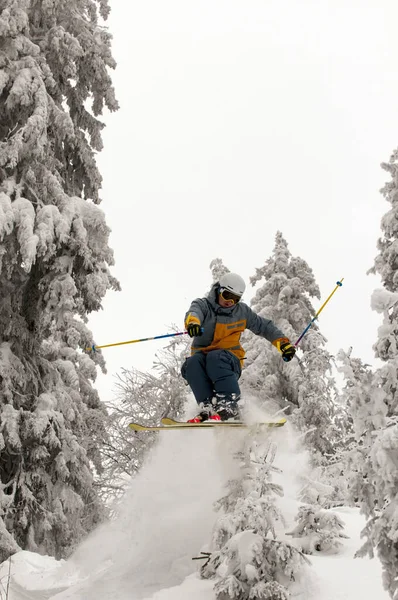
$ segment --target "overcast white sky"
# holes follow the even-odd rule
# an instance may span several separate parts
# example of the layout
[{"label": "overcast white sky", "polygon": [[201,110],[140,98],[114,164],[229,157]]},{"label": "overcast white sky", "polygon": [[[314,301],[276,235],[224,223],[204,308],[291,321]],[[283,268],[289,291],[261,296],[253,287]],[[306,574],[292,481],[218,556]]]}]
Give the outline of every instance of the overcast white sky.
[{"label": "overcast white sky", "polygon": [[[171,322],[183,326],[184,313],[193,297],[202,296],[211,283],[209,264],[216,256],[247,280],[272,252],[276,230],[282,230],[293,255],[303,257],[313,269],[324,300],[341,276],[346,280],[318,321],[332,352],[353,345],[355,353],[371,363],[380,316],[370,310],[370,293],[380,285],[378,277],[365,275],[373,263],[382,215],[390,208],[378,191],[390,176],[379,167],[398,145],[397,102],[398,98],[397,37],[398,6],[395,1],[377,0],[166,0],[110,1],[112,12],[107,25],[114,36],[113,53],[119,67],[112,76],[121,108],[118,113],[106,116],[105,147],[98,160],[104,179],[102,207],[112,230],[111,241],[116,261],[113,272],[121,282],[123,292],[107,294],[103,311],[91,317],[90,322],[97,345],[167,333]],[[109,375],[99,378],[98,385],[103,401],[110,397],[115,375],[122,367],[148,370],[162,342],[141,343],[104,350]],[[251,288],[245,297],[248,302],[253,293]]]}]

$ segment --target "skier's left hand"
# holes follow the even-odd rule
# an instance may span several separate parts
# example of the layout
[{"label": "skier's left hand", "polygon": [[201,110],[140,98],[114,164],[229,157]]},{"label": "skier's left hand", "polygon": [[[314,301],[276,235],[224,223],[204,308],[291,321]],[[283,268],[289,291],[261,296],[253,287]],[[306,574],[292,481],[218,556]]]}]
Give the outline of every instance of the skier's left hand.
[{"label": "skier's left hand", "polygon": [[187,327],[187,331],[188,335],[192,338],[192,337],[201,336],[203,332],[203,331],[200,325],[196,323],[190,323]]},{"label": "skier's left hand", "polygon": [[287,362],[291,361],[295,354],[296,350],[296,349],[293,345],[288,342],[287,342],[280,344],[280,350],[284,361]]}]

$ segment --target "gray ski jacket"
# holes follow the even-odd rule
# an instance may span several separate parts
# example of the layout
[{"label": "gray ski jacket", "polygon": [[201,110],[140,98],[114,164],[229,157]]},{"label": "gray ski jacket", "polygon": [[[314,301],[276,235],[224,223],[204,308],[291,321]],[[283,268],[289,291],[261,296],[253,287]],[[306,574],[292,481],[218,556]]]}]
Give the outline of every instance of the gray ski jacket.
[{"label": "gray ski jacket", "polygon": [[246,328],[255,334],[263,337],[272,343],[279,351],[281,343],[290,342],[271,320],[259,316],[249,306],[242,302],[228,308],[221,307],[217,301],[217,292],[218,284],[214,284],[208,297],[194,300],[185,316],[185,324],[186,328],[190,323],[200,324],[203,329],[203,335],[194,338],[191,348],[191,354],[198,352],[209,352],[216,349],[225,349],[230,351],[239,358],[242,367],[245,354],[240,342],[241,335]]}]

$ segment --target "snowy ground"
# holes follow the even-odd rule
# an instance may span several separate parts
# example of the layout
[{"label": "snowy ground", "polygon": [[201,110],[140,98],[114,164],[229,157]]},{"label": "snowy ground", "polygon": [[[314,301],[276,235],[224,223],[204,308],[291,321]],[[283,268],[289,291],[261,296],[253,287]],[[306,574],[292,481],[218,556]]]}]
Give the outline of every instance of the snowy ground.
[{"label": "snowy ground", "polygon": [[[132,483],[114,523],[102,526],[91,535],[68,561],[59,561],[28,552],[20,552],[0,566],[0,600],[214,600],[213,582],[200,580],[197,574],[198,562],[190,560],[207,547],[216,515],[212,508],[212,503],[222,495],[224,483],[235,474],[236,467],[232,457],[243,431],[185,431],[162,432],[159,442],[146,466]],[[312,567],[307,567],[301,579],[291,591],[295,600],[388,600],[389,596],[382,588],[380,563],[376,560],[352,558],[361,544],[359,535],[364,522],[357,509],[341,508],[337,512],[346,524],[344,548],[338,555],[310,556]],[[307,470],[306,454],[297,448],[297,440],[288,426],[272,432],[272,440],[279,445],[275,463],[284,472],[274,478],[284,486],[285,496],[280,501],[280,506],[290,527],[298,509],[296,494],[299,484],[297,476]]]}]

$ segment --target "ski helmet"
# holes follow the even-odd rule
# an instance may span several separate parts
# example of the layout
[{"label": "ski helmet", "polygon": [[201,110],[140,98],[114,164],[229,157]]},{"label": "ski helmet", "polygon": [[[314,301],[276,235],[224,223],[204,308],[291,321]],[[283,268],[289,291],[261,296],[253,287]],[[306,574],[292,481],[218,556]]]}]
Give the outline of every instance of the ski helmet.
[{"label": "ski helmet", "polygon": [[232,292],[238,296],[242,296],[245,290],[245,283],[243,279],[237,274],[229,272],[221,276],[219,283],[220,287],[228,290]]}]

